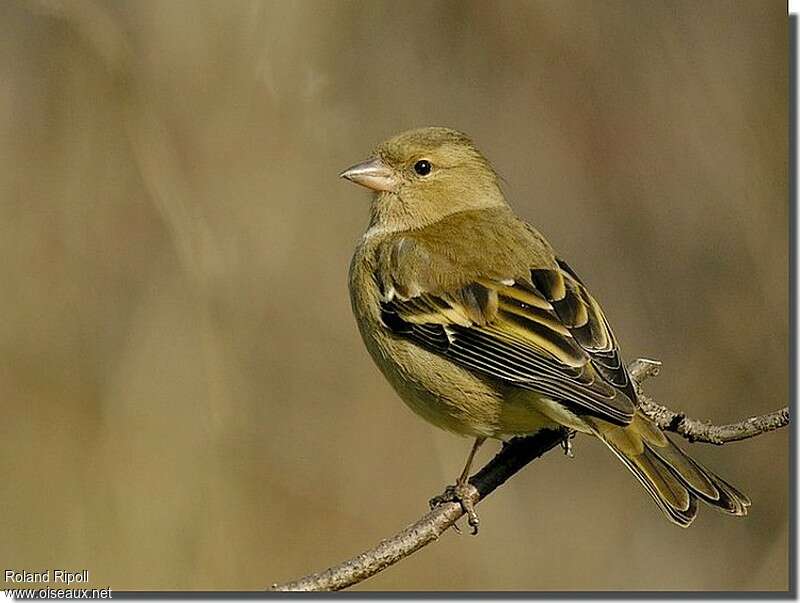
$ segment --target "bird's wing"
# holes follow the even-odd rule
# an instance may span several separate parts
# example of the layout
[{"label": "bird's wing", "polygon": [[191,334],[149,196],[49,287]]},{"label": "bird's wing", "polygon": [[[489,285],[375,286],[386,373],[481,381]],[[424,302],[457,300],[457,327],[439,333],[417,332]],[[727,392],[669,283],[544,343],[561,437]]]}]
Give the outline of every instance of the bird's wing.
[{"label": "bird's wing", "polygon": [[[405,338],[460,365],[512,385],[541,393],[561,402],[579,414],[589,414],[623,426],[631,422],[637,404],[636,392],[620,357],[615,339],[601,308],[567,264],[558,260],[551,268],[530,268],[527,275],[513,278],[479,277],[464,285],[447,290],[423,277],[402,283],[394,282],[384,274],[380,280],[383,295],[380,312],[382,324],[396,336]],[[436,273],[429,271],[415,271],[419,275]]]}]

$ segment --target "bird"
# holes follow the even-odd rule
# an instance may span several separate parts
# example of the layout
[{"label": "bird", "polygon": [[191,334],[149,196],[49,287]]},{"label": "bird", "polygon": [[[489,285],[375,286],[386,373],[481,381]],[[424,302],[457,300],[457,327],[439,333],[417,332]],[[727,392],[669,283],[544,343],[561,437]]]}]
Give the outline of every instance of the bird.
[{"label": "bird", "polygon": [[698,500],[726,513],[743,517],[751,503],[746,495],[690,457],[641,411],[637,391],[622,359],[616,338],[600,305],[573,268],[557,254],[542,234],[515,214],[508,203],[497,172],[466,134],[446,127],[425,127],[402,132],[379,144],[369,158],[343,171],[339,176],[373,191],[368,226],[355,250],[349,269],[349,293],[358,329],[370,355],[399,396],[417,414],[439,428],[475,439],[457,483],[433,502],[460,501],[475,534],[480,522],[467,494],[469,473],[475,453],[485,440],[534,434],[543,429],[565,429],[599,438],[634,475],[671,523],[687,528],[698,514]]}]

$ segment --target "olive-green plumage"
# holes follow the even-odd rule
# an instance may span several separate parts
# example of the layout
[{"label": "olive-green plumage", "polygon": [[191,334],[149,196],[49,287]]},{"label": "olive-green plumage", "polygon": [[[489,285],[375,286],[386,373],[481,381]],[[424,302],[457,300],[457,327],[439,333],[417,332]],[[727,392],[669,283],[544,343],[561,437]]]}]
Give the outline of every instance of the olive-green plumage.
[{"label": "olive-green plumage", "polygon": [[638,408],[638,400],[605,315],[578,276],[535,229],[516,217],[508,206],[492,166],[464,134],[445,128],[425,128],[401,134],[379,145],[371,159],[344,172],[342,176],[375,190],[369,227],[353,257],[350,272],[351,301],[360,331],[371,356],[404,401],[417,413],[439,427],[478,438],[531,434],[545,427],[564,426],[599,437],[625,463],[672,521],[687,527],[697,514],[697,498],[733,515],[744,515],[750,503],[747,497],[680,451]]}]

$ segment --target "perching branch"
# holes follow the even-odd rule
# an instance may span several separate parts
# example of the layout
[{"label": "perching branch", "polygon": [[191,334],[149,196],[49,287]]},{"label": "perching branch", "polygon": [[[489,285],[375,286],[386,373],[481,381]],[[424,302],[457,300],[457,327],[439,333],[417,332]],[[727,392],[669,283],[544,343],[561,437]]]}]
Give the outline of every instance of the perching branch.
[{"label": "perching branch", "polygon": [[[272,586],[272,590],[285,591],[322,591],[343,589],[365,580],[435,540],[464,514],[461,504],[453,502],[440,505],[395,535],[381,542],[373,548],[351,559],[317,574],[312,574],[291,582]],[[528,463],[561,443],[568,434],[565,430],[539,432],[534,436],[513,439],[482,469],[470,479],[471,489],[470,497],[475,505],[487,496]]]},{"label": "perching branch", "polygon": [[[272,591],[317,591],[340,590],[361,582],[408,556],[435,540],[464,514],[463,506],[456,502],[440,505],[398,533],[355,557],[321,572],[309,575],[287,583],[272,585]],[[629,364],[628,369],[639,390],[642,411],[664,430],[676,433],[692,442],[705,442],[719,445],[728,442],[750,438],[789,425],[788,406],[766,415],[750,418],[737,423],[718,426],[690,418],[657,403],[641,392],[641,382],[658,374],[661,363],[651,360],[639,359]],[[475,506],[530,462],[564,442],[570,434],[566,429],[541,431],[532,436],[512,438],[486,466],[468,480],[471,486],[470,498]]]}]

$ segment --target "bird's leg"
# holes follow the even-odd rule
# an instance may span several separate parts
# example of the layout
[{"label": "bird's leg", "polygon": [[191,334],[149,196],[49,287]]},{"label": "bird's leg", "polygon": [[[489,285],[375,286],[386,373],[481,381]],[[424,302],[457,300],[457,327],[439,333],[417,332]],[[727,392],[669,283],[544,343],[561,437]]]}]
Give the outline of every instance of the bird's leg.
[{"label": "bird's leg", "polygon": [[477,437],[469,454],[464,468],[457,482],[457,485],[466,484],[469,476],[469,472],[474,459],[474,457],[478,450],[485,440],[485,437]]},{"label": "bird's leg", "polygon": [[573,445],[572,441],[576,435],[576,431],[570,429],[564,437],[562,441],[561,445],[564,451],[564,454],[570,458],[574,458]]},{"label": "bird's leg", "polygon": [[[479,519],[470,496],[468,479],[470,470],[475,454],[485,440],[485,437],[477,437],[469,454],[464,468],[454,486],[448,486],[442,494],[430,499],[429,504],[432,509],[439,505],[450,502],[458,502],[462,507],[468,518],[468,522],[472,529],[472,535],[478,534]],[[458,530],[457,526],[454,527]]]}]

